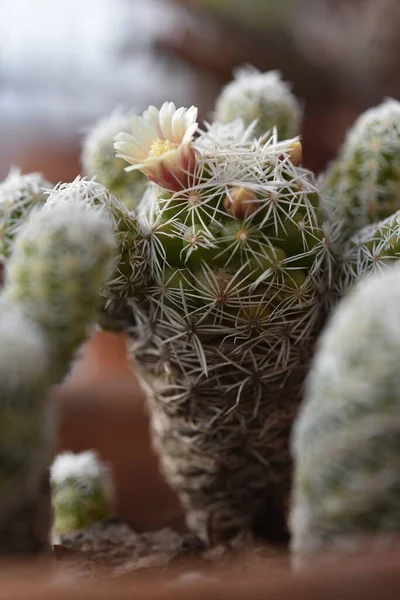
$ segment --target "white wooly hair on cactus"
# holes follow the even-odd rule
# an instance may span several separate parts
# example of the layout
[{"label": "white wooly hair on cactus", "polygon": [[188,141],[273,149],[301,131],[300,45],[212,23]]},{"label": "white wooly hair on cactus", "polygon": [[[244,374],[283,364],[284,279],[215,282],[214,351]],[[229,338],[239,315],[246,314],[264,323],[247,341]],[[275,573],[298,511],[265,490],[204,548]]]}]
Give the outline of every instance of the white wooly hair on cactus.
[{"label": "white wooly hair on cactus", "polygon": [[109,216],[98,207],[81,204],[76,199],[70,202],[63,202],[56,204],[48,203],[40,210],[35,210],[31,215],[28,221],[21,230],[15,245],[15,250],[17,255],[19,247],[25,248],[28,241],[32,240],[40,246],[42,236],[51,237],[59,232],[62,236],[63,242],[82,249],[80,256],[80,268],[90,265],[95,266],[100,257],[104,257],[104,253],[108,254],[108,260],[100,266],[104,273],[110,274],[114,265],[114,258],[116,247],[116,242],[112,227],[112,222]]},{"label": "white wooly hair on cactus", "polygon": [[[18,304],[10,303],[4,297],[0,301],[0,386],[2,401],[6,398],[12,400],[15,392],[15,400],[20,400],[19,392],[22,388],[27,392],[34,394],[35,382],[41,380],[51,367],[49,346],[42,330],[31,320],[24,315],[23,310]],[[39,397],[38,401],[45,400],[45,397]]]},{"label": "white wooly hair on cactus", "polygon": [[[247,125],[256,120],[255,133],[260,135],[271,129],[274,125],[278,126],[278,122],[271,122],[275,118],[285,121],[281,125],[280,137],[284,139],[295,136],[299,131],[303,111],[298,101],[292,93],[290,85],[282,79],[280,71],[269,71],[263,73],[253,67],[248,66],[236,69],[234,73],[235,78],[224,87],[217,101],[214,116],[216,121],[227,122],[241,116]],[[263,124],[265,118],[266,128]]]},{"label": "white wooly hair on cactus", "polygon": [[110,498],[114,492],[114,485],[111,470],[99,457],[97,453],[93,449],[79,453],[65,452],[57,455],[50,468],[50,481],[55,488],[73,485],[79,488],[83,486],[89,491],[95,487],[100,487]]},{"label": "white wooly hair on cactus", "polygon": [[[398,362],[400,351],[400,268],[394,267],[383,273],[367,276],[341,301],[320,339],[306,387],[305,399],[292,432],[291,448],[295,463],[295,481],[290,525],[292,533],[292,548],[299,566],[320,550],[350,550],[357,546],[360,535],[371,533],[383,541],[400,527],[398,519],[398,457],[395,453],[395,445],[399,438],[400,380]],[[380,440],[380,454],[374,452],[374,440]],[[357,521],[360,514],[365,520]]]}]

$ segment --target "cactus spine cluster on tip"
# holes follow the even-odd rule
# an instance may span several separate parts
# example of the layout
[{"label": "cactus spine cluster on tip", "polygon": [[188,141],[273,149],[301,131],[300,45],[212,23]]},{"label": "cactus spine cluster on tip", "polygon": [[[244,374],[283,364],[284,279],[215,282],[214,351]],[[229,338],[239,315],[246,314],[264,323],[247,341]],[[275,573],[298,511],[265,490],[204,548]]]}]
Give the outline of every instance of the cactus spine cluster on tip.
[{"label": "cactus spine cluster on tip", "polygon": [[52,502],[54,513],[54,519],[53,532],[56,537],[61,536],[89,526],[93,523],[109,519],[113,514],[115,489],[110,467],[101,460],[95,451],[90,450],[76,454],[67,452],[57,455],[50,469],[52,494]]},{"label": "cactus spine cluster on tip", "polygon": [[109,116],[98,121],[93,127],[85,138],[83,145],[81,159],[84,173],[90,178],[95,177],[98,182],[103,185],[129,209],[134,209],[141,199],[147,184],[147,179],[141,172],[137,171],[127,173],[125,169],[126,165],[125,161],[115,156],[114,145],[114,135],[129,128],[129,114],[119,111],[115,111]]},{"label": "cactus spine cluster on tip", "polygon": [[377,543],[400,531],[399,453],[400,445],[400,378],[398,364],[400,352],[400,270],[398,266],[385,273],[367,278],[339,305],[319,342],[315,359],[308,377],[305,400],[294,428],[292,445],[295,462],[295,478],[291,526],[293,537],[292,546],[298,565],[307,564],[323,551],[360,549],[367,538]]},{"label": "cactus spine cluster on tip", "polygon": [[54,186],[39,173],[22,174],[19,169],[14,167],[10,171],[8,175],[4,181],[0,183],[0,263],[4,262],[9,256],[14,238],[19,228],[25,221],[28,217],[31,210],[35,207],[41,206],[45,203],[46,199],[45,191],[50,189]]},{"label": "cactus spine cluster on tip", "polygon": [[336,160],[331,164],[321,181],[322,189],[325,199],[325,209],[328,219],[339,226],[338,245],[340,246],[350,237],[362,228],[387,217],[400,209],[400,102],[390,99],[380,105],[370,109],[361,115],[349,132]]},{"label": "cactus spine cluster on tip", "polygon": [[215,120],[224,123],[230,122],[240,117],[247,126],[256,120],[254,135],[260,136],[276,127],[280,139],[290,139],[299,133],[302,117],[302,109],[298,101],[291,91],[289,84],[283,81],[278,71],[273,71],[262,73],[253,68],[243,68],[236,71],[234,80],[226,85],[217,100],[215,111]]}]

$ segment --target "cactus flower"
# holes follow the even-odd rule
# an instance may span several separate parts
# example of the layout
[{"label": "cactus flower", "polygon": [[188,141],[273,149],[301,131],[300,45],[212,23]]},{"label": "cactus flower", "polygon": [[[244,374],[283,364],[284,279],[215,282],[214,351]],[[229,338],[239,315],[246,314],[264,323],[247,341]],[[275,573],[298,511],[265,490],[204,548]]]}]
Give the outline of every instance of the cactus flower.
[{"label": "cactus flower", "polygon": [[117,157],[122,158],[130,164],[125,171],[130,171],[136,169],[144,173],[150,180],[171,191],[178,191],[187,186],[189,176],[193,171],[195,160],[195,152],[191,142],[197,127],[197,110],[193,105],[190,109],[182,108],[176,109],[175,104],[171,102],[165,102],[160,110],[151,105],[141,116],[135,115],[130,119],[131,133],[122,132],[116,135],[114,147],[117,152]]}]

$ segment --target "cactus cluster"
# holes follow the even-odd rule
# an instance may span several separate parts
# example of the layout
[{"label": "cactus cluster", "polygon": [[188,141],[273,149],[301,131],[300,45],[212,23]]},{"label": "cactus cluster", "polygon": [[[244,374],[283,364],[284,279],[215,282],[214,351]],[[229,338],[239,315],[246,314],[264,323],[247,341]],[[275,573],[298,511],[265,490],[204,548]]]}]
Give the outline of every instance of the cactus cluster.
[{"label": "cactus cluster", "polygon": [[50,548],[51,507],[48,470],[55,427],[51,397],[51,389],[62,380],[68,372],[76,351],[87,336],[89,326],[98,319],[97,309],[101,299],[99,293],[112,271],[115,245],[111,224],[104,215],[79,203],[33,208],[25,223],[20,223],[6,265],[6,281],[0,299],[0,434],[1,461],[0,476],[1,499],[0,508],[0,554],[42,552]]},{"label": "cactus cluster", "polygon": [[[292,476],[289,437],[303,394],[303,385],[328,308],[360,279],[390,265],[398,259],[398,214],[391,214],[397,207],[398,174],[397,119],[400,104],[393,100],[365,114],[350,133],[337,160],[319,180],[302,165],[302,146],[298,136],[301,106],[277,73],[245,72],[223,90],[217,102],[214,122],[199,129],[196,108],[178,108],[171,102],[119,121],[123,129],[115,134],[117,118],[86,141],[83,159],[86,171],[100,179],[78,177],[73,183],[55,185],[42,208],[34,210],[11,244],[12,255],[7,261],[6,300],[20,306],[25,316],[37,325],[51,347],[51,370],[55,380],[61,380],[94,319],[110,328],[123,329],[129,334],[131,354],[148,397],[153,440],[165,478],[180,496],[190,528],[209,544],[246,542],[256,534],[276,539],[285,538]],[[139,201],[127,178],[139,172],[149,180]],[[322,418],[315,435],[322,440],[327,422]],[[330,468],[320,448],[321,469]],[[109,151],[114,142],[115,158]],[[363,175],[368,167],[370,180]]]},{"label": "cactus cluster", "polygon": [[115,488],[110,467],[101,460],[95,451],[90,450],[76,454],[67,452],[57,455],[50,468],[50,479],[52,491],[52,503],[54,514],[53,534],[57,538],[65,534],[71,533],[97,522],[106,520],[113,516]]}]

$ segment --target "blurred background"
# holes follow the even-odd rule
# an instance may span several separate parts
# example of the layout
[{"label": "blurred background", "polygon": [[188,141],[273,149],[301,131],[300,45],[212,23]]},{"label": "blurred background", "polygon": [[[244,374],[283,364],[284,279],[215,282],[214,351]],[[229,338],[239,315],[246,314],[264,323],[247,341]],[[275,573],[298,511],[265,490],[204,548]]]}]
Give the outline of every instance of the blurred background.
[{"label": "blurred background", "polygon": [[[388,96],[400,98],[400,0],[56,0],[0,0],[0,180],[5,177],[11,165],[19,165],[24,172],[41,171],[51,182],[70,181],[80,172],[79,159],[82,137],[94,121],[119,107],[141,112],[149,105],[171,100],[182,106],[198,105],[201,119],[211,119],[215,97],[237,66],[249,63],[263,70],[280,69],[306,107],[303,138],[305,165],[319,173],[335,154],[346,131],[359,113]],[[119,491],[119,513],[140,530],[156,528],[164,524],[183,525],[177,501],[158,475],[156,460],[150,449],[143,396],[127,363],[124,337],[100,333],[89,342],[67,383],[56,393],[60,408],[59,448],[78,450],[95,447],[114,465]]]}]

